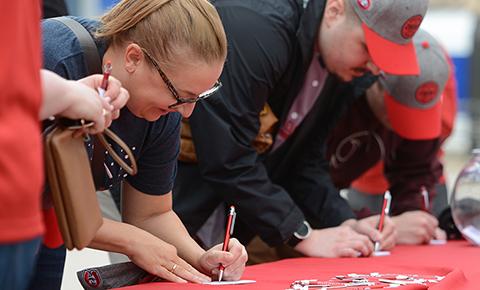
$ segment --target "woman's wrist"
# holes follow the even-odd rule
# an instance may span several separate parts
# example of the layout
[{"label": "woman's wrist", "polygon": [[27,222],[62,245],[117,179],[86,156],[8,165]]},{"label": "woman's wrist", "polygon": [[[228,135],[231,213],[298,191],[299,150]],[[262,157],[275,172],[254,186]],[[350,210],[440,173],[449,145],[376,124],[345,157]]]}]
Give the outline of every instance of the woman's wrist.
[{"label": "woman's wrist", "polygon": [[144,243],[152,238],[157,239],[156,237],[144,230],[135,226],[129,224],[125,224],[129,227],[128,228],[125,234],[125,238],[124,245],[120,245],[123,252],[121,252],[130,257],[134,256],[137,251],[143,247],[141,243]]},{"label": "woman's wrist", "polygon": [[210,274],[206,272],[208,270],[203,268],[202,263],[202,259],[206,251],[204,250],[194,242],[195,244],[191,249],[190,253],[187,253],[183,258],[195,268],[200,271],[206,274]]}]

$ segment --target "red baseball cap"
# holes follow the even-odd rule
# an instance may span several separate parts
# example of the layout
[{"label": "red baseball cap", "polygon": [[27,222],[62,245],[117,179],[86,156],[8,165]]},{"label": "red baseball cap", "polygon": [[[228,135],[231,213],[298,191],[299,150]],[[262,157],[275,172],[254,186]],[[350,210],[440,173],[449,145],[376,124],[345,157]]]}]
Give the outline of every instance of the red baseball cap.
[{"label": "red baseball cap", "polygon": [[420,72],[415,53],[415,48],[412,43],[412,38],[418,30],[426,12],[428,7],[428,0],[350,0],[356,13],[362,21],[362,27],[364,32],[366,44],[373,62],[383,71],[390,74],[403,75],[418,75]]},{"label": "red baseball cap", "polygon": [[407,139],[418,140],[432,139],[440,136],[441,128],[442,102],[443,104],[442,96],[436,101],[435,105],[427,109],[422,109],[406,106],[398,101],[393,97],[387,94],[385,95],[385,101],[388,117],[394,131],[399,135]]},{"label": "red baseball cap", "polygon": [[415,46],[421,72],[419,76],[403,76],[386,74],[379,79],[386,91],[384,99],[388,118],[394,131],[401,136],[408,139],[419,140],[436,138],[440,136],[441,131],[442,105],[442,94],[449,76],[450,72],[447,58],[443,49],[440,45],[431,35],[421,29],[412,40]]}]

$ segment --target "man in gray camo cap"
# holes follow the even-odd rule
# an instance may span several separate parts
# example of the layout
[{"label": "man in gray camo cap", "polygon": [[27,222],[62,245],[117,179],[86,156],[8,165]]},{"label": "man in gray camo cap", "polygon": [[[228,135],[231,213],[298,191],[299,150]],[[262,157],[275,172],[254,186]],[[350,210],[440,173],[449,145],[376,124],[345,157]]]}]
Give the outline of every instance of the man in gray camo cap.
[{"label": "man in gray camo cap", "polygon": [[347,199],[359,218],[380,212],[384,191],[389,189],[393,196],[392,205],[392,218],[397,230],[396,242],[400,244],[416,244],[427,243],[433,240],[445,240],[446,236],[436,217],[448,206],[446,189],[443,178],[443,171],[440,158],[440,146],[451,132],[456,109],[456,101],[455,85],[448,56],[439,43],[425,31],[421,30],[413,37],[420,69],[419,76],[402,76],[385,73],[379,79],[342,117],[330,135],[328,153],[332,178],[338,188],[350,187]]}]

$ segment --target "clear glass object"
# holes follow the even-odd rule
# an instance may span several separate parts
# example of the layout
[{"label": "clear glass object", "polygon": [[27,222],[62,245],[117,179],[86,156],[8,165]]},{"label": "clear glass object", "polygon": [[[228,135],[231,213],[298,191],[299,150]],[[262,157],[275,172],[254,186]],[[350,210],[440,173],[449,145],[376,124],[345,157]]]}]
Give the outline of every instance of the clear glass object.
[{"label": "clear glass object", "polygon": [[473,244],[480,247],[480,148],[473,150],[471,158],[467,164],[462,170],[456,180],[450,203],[454,221],[457,227],[465,238]]}]

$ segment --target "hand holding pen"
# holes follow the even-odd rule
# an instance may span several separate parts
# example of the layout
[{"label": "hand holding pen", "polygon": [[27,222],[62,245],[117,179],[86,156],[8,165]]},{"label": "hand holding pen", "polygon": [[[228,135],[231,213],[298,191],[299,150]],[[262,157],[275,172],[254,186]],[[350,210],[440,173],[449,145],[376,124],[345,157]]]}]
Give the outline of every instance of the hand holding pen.
[{"label": "hand holding pen", "polygon": [[[112,77],[105,78],[104,75],[95,74],[76,81],[71,80],[69,81],[65,80],[65,85],[58,88],[63,89],[64,101],[56,106],[66,106],[58,115],[74,120],[83,119],[87,125],[89,120],[94,125],[86,126],[80,125],[78,130],[73,133],[77,136],[85,134],[96,134],[102,131],[109,126],[112,120],[118,117],[118,112],[126,103],[129,97],[128,93],[125,89],[121,87],[121,83],[116,79]],[[98,88],[102,87],[102,83],[104,79],[109,81],[103,85],[104,91],[105,98],[101,98]],[[56,74],[42,71],[42,76],[49,77]]]},{"label": "hand holding pen", "polygon": [[248,257],[245,247],[236,239],[231,237],[235,221],[235,207],[230,207],[227,218],[227,229],[224,238],[225,242],[216,245],[205,252],[199,259],[199,265],[203,272],[206,273],[217,276],[222,280],[227,280],[232,281],[240,279],[242,277]]},{"label": "hand holding pen", "polygon": [[103,74],[102,79],[100,84],[97,88],[98,93],[100,97],[105,99],[110,106],[111,104],[111,110],[105,112],[105,116],[108,112],[112,121],[118,118],[120,114],[120,109],[125,106],[129,98],[129,94],[127,90],[123,88],[120,82],[115,77],[111,76],[113,67],[110,61],[107,61],[103,67]]},{"label": "hand holding pen", "polygon": [[[442,245],[446,243],[447,237],[445,231],[444,231],[438,226],[438,222],[436,219],[437,223],[435,227],[434,232],[434,233],[430,240],[429,241],[430,244],[438,245]],[[423,201],[423,210],[431,215],[431,205],[429,195],[429,193],[424,185],[421,188],[421,193]]]}]

